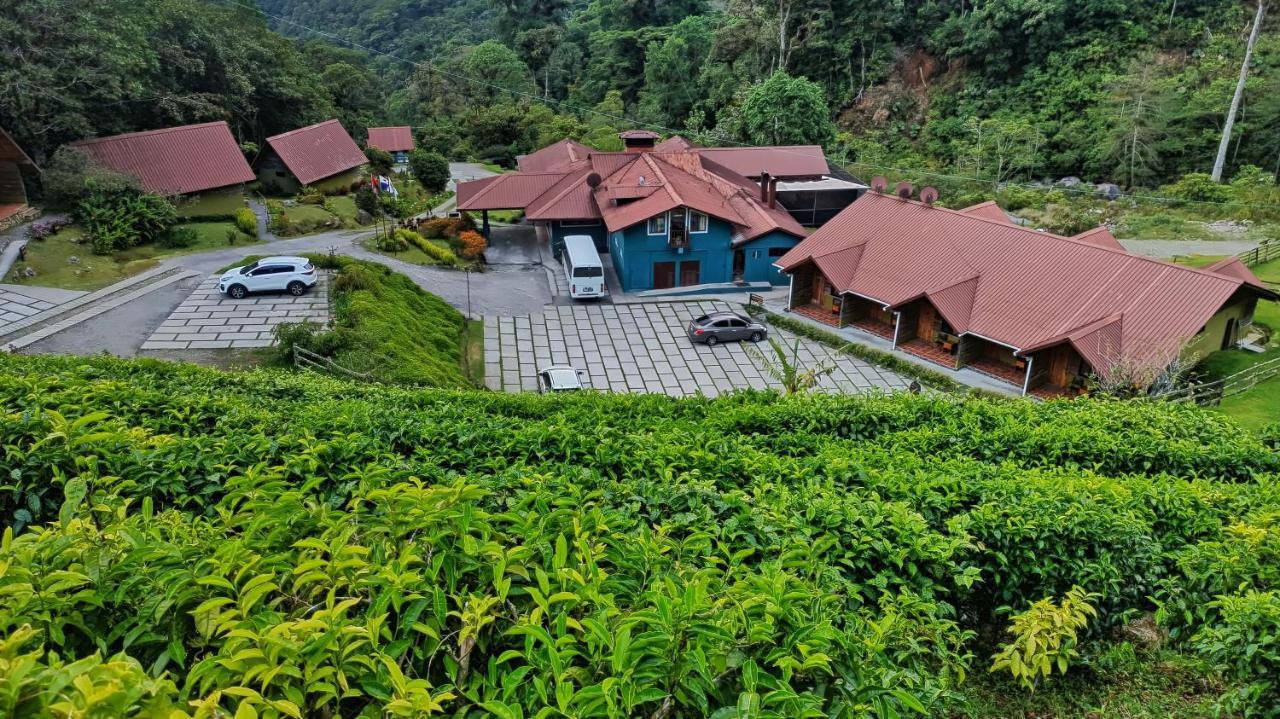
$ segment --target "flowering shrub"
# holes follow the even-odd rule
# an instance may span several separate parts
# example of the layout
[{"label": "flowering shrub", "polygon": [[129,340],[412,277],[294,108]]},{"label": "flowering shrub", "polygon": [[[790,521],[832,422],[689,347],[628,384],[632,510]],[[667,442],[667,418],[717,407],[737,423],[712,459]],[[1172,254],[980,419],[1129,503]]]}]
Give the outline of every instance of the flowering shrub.
[{"label": "flowering shrub", "polygon": [[49,220],[34,223],[27,228],[26,237],[30,240],[43,241],[60,230],[72,224],[71,219],[60,218]]},{"label": "flowering shrub", "polygon": [[487,244],[485,238],[478,232],[469,230],[461,232],[458,236],[458,243],[460,247],[461,256],[467,259],[475,259],[484,253],[487,248]]}]

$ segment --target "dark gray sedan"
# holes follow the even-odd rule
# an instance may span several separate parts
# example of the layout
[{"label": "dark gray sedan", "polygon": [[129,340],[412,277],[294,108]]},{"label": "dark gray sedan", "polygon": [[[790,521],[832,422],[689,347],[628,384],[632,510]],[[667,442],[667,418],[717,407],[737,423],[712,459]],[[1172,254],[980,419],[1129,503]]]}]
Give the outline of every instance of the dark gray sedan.
[{"label": "dark gray sedan", "polygon": [[714,345],[722,341],[738,341],[747,340],[758,343],[767,337],[767,328],[762,324],[742,315],[728,311],[720,311],[701,316],[691,321],[686,332],[691,341]]}]

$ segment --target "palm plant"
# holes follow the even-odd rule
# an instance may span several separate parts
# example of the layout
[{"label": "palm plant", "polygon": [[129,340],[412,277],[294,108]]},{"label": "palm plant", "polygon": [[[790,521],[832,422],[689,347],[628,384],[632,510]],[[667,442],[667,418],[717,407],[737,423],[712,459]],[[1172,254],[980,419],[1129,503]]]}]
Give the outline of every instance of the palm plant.
[{"label": "palm plant", "polygon": [[789,349],[773,337],[769,337],[768,341],[772,354],[768,354],[754,347],[747,348],[753,358],[758,360],[767,374],[782,385],[785,394],[790,395],[802,393],[817,385],[822,378],[832,373],[836,368],[835,363],[829,359],[823,360],[811,367],[804,367],[799,358],[800,338],[796,337]]}]

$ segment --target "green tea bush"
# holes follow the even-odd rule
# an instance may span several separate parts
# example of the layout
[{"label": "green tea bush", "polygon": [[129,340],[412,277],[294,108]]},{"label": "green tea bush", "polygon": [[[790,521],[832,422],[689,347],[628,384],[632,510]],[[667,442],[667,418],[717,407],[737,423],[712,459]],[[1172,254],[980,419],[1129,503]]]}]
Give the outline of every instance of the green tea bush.
[{"label": "green tea bush", "polygon": [[1213,602],[1213,610],[1221,615],[1221,620],[1198,633],[1191,640],[1192,647],[1219,666],[1230,679],[1239,684],[1223,696],[1221,702],[1225,712],[1247,717],[1260,717],[1270,719],[1280,716],[1280,590],[1263,592],[1254,591],[1223,596]]},{"label": "green tea bush", "polygon": [[198,233],[194,228],[187,226],[174,226],[164,233],[158,236],[156,242],[158,246],[166,248],[186,248],[195,245],[198,241],[199,237]]},{"label": "green tea bush", "polygon": [[1048,678],[1055,670],[1062,674],[1066,673],[1072,661],[1081,655],[1077,647],[1079,633],[1097,613],[1093,603],[1100,595],[1087,593],[1079,586],[1070,588],[1059,604],[1051,598],[1044,598],[1031,605],[1026,611],[1013,616],[1009,632],[1014,640],[1002,646],[995,657],[990,672],[1007,671],[1027,689],[1034,689],[1040,681]]},{"label": "green tea bush", "polygon": [[[955,716],[975,660],[986,664],[1000,605],[1024,607],[1077,586],[1101,593],[1098,627],[1181,597],[1210,604],[1238,593],[1239,576],[1252,576],[1252,591],[1270,593],[1268,516],[1280,511],[1273,450],[1205,410],[1137,401],[997,402],[936,395],[841,397],[740,393],[712,400],[588,393],[552,396],[409,388],[271,370],[227,373],[156,361],[0,355],[0,442],[5,488],[0,494],[0,638],[33,629],[10,654],[34,654],[36,686],[66,686],[42,667],[114,665],[96,684],[141,688],[122,717],[253,712],[258,716],[729,716],[743,706],[763,716]],[[383,354],[406,367],[438,340],[455,342],[462,318],[435,312],[433,299],[379,267],[343,258],[314,260],[361,267],[374,285],[338,293],[335,321],[377,339],[347,356]],[[1249,629],[1263,638],[1268,612],[1222,605],[1191,618],[1178,639],[1201,635],[1204,653]],[[1203,561],[1207,574],[1247,551],[1258,563],[1211,585],[1190,578]],[[1255,686],[1272,668],[1237,659],[1236,688]],[[48,700],[23,716],[63,716]],[[1083,650],[1094,634],[1078,630],[1074,646]],[[1213,462],[1191,458],[1191,444]]]}]

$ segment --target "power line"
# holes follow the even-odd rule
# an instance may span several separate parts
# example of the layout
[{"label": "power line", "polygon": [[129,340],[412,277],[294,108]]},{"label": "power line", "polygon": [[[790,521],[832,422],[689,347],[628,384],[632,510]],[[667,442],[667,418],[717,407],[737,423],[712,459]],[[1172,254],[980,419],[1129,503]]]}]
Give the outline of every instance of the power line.
[{"label": "power line", "polygon": [[[658,124],[575,105],[556,99],[501,86],[482,79],[446,70],[432,61],[415,61],[391,52],[383,51],[289,19],[266,11],[254,4],[248,4],[233,0],[222,0],[227,4],[250,10],[261,15],[293,26],[336,42],[354,47],[370,54],[400,62],[420,69],[424,67],[445,77],[485,87],[581,114],[591,114],[625,123],[627,127],[651,129],[669,134],[680,134],[684,131]],[[957,175],[951,175],[915,169],[900,168],[856,161],[849,163],[910,175],[920,175],[983,184],[995,184],[1018,187],[1041,192],[1060,191],[1076,194],[1090,194],[1090,190],[1061,187],[1047,188],[1027,183],[995,183],[991,181]],[[1280,205],[1182,199],[1120,192],[1118,198],[1126,198],[1170,204],[1179,203],[1275,210],[1280,209]],[[720,141],[736,147],[751,148],[760,146],[721,136]],[[782,152],[789,152],[798,156],[803,154],[782,148],[773,148]],[[429,126],[409,126],[418,129]]]}]

